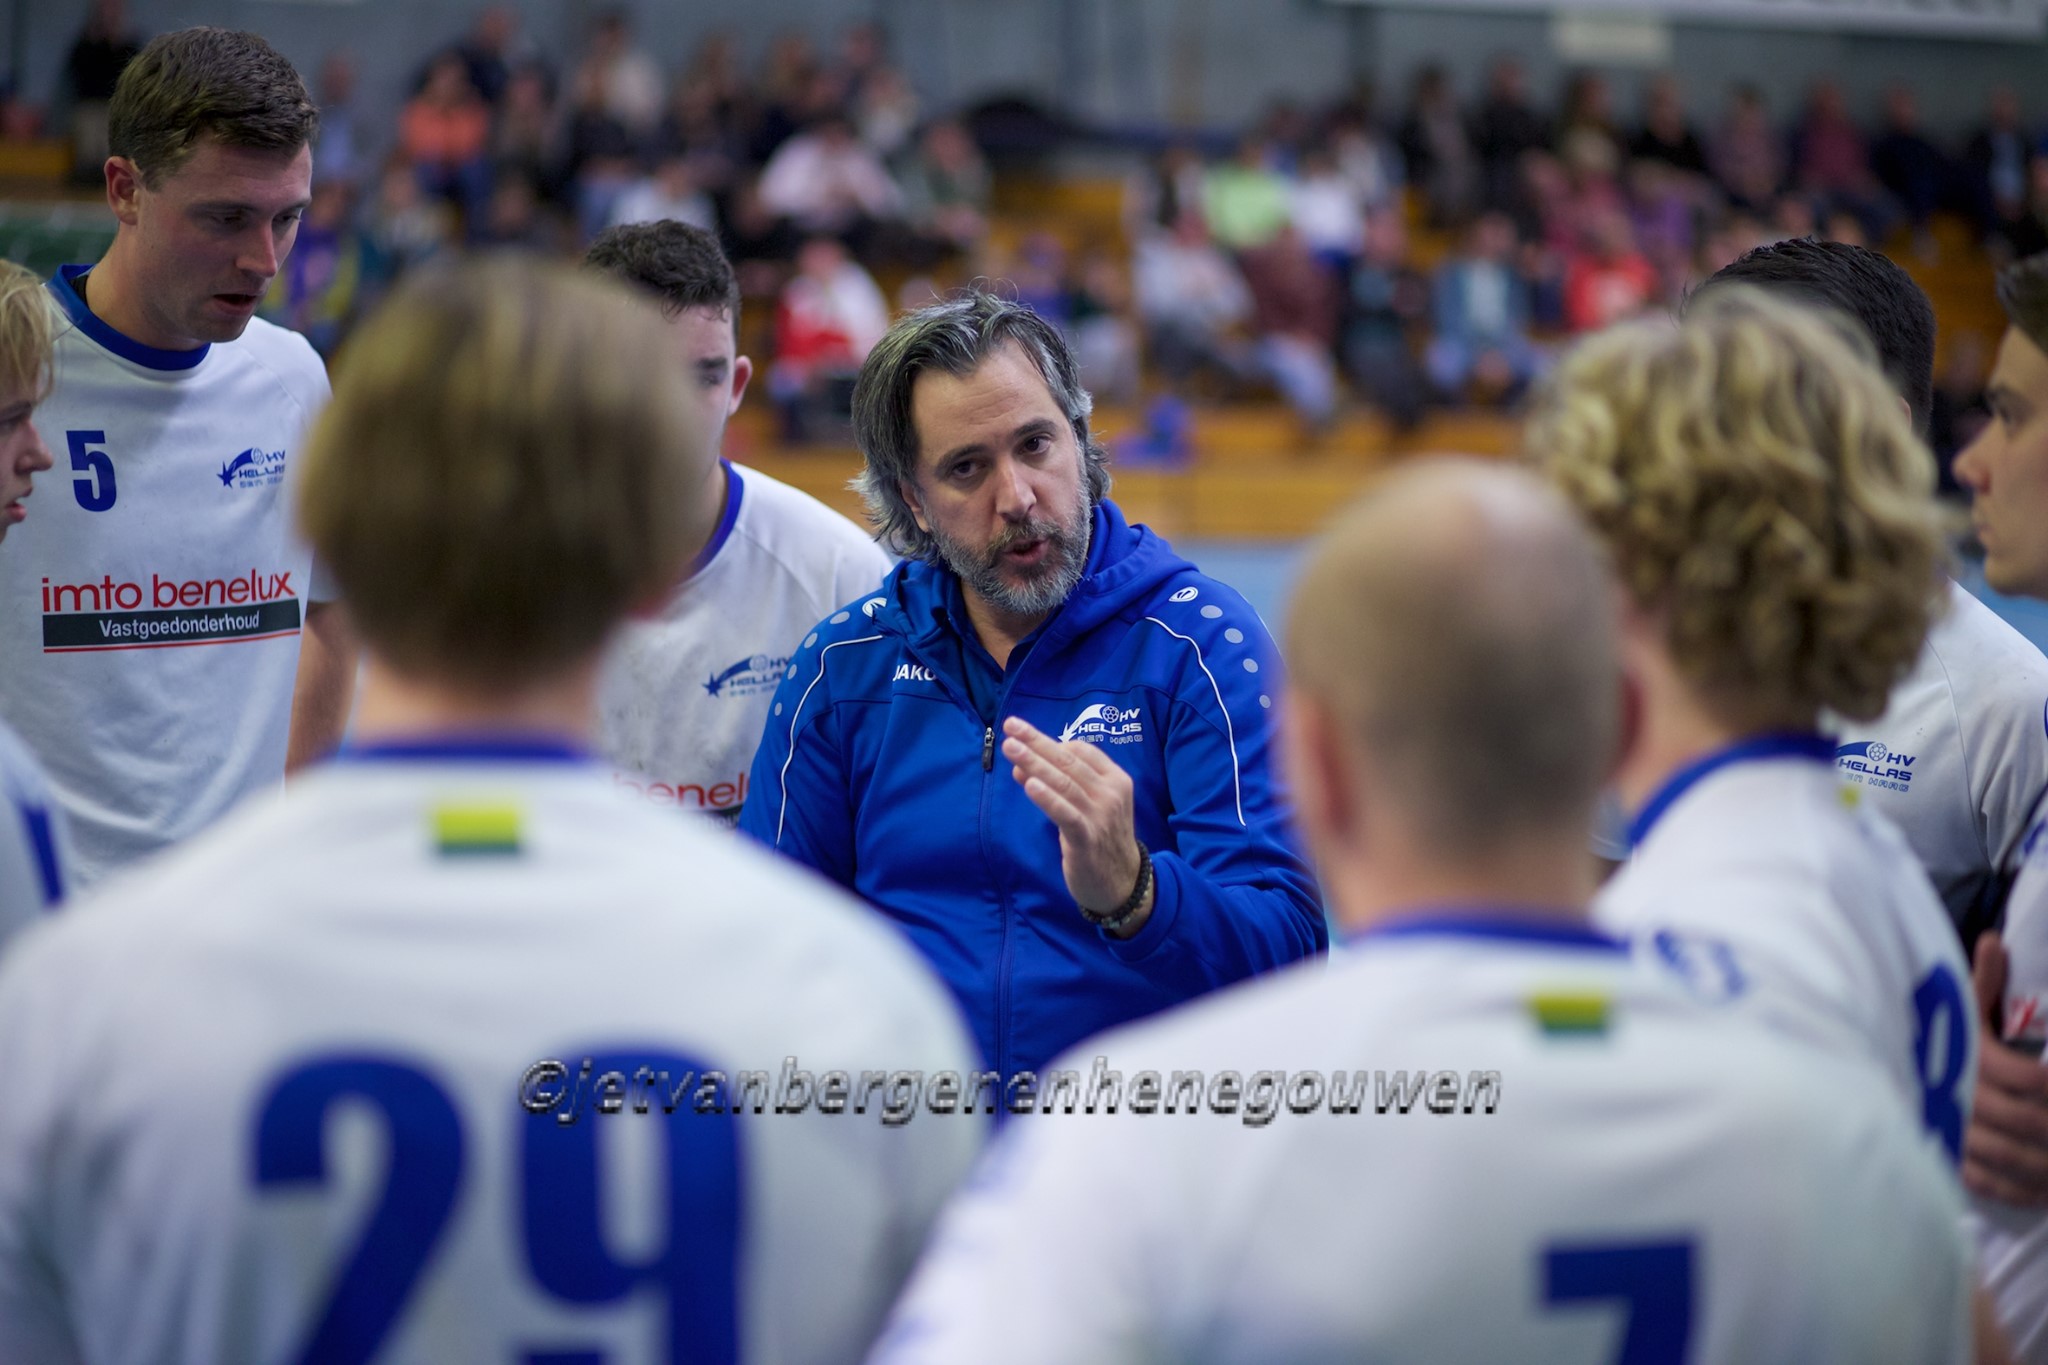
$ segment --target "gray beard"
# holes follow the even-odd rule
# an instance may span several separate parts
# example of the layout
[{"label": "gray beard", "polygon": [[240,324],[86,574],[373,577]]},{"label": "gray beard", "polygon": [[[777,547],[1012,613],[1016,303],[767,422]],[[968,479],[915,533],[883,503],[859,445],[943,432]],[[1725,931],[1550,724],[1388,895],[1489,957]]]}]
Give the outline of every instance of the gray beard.
[{"label": "gray beard", "polygon": [[[1084,505],[1071,524],[1062,528],[1057,522],[1036,520],[1010,529],[986,548],[976,549],[952,539],[934,527],[931,534],[942,559],[966,586],[1000,612],[1019,617],[1043,617],[1063,604],[1083,576],[1091,537],[1091,509]],[[1045,563],[1021,586],[1006,580],[1000,561],[1007,548],[1023,541],[1042,538],[1048,543]]]}]

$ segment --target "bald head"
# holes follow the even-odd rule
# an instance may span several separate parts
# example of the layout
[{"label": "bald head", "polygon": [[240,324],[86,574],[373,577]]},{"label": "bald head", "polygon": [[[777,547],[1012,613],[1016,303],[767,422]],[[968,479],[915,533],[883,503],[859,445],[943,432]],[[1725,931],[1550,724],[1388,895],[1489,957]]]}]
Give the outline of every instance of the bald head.
[{"label": "bald head", "polygon": [[1562,499],[1525,472],[1475,461],[1443,459],[1394,474],[1320,537],[1297,587],[1287,627],[1288,656],[1297,694],[1324,708],[1423,845],[1444,857],[1481,856],[1537,834],[1582,830],[1609,769],[1618,733],[1618,673],[1612,591],[1597,549]]}]

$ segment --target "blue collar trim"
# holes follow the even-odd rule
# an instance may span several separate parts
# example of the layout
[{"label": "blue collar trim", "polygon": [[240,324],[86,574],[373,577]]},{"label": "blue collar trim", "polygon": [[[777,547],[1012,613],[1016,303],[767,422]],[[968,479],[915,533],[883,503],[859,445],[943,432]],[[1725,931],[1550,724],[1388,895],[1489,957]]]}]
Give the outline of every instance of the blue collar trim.
[{"label": "blue collar trim", "polygon": [[727,542],[735,526],[743,495],[743,482],[729,461],[722,458],[720,462],[725,478],[725,503],[720,519],[707,543],[688,567],[685,577],[693,577],[707,568]]},{"label": "blue collar trim", "polygon": [[168,372],[185,371],[198,366],[209,354],[210,344],[202,344],[193,350],[168,350],[151,347],[127,337],[93,313],[78,292],[75,284],[94,267],[88,263],[61,266],[47,286],[73,323],[93,341],[122,358],[151,369]]},{"label": "blue collar trim", "polygon": [[1505,913],[1500,907],[1474,907],[1469,910],[1448,909],[1432,912],[1411,912],[1344,937],[1346,947],[1359,946],[1375,940],[1439,937],[1466,938],[1627,954],[1627,945],[1584,924],[1574,912],[1561,909],[1544,910],[1543,918]]},{"label": "blue collar trim", "polygon": [[475,734],[446,735],[403,740],[377,741],[344,747],[334,756],[337,761],[398,762],[445,761],[583,764],[590,761],[590,755],[581,745],[565,739],[537,734]]},{"label": "blue collar trim", "polygon": [[1714,751],[1676,771],[1634,817],[1627,834],[1630,848],[1639,847],[1666,812],[1691,788],[1720,769],[1743,763],[1792,758],[1831,764],[1835,761],[1837,745],[1835,739],[1809,731],[1762,735]]}]

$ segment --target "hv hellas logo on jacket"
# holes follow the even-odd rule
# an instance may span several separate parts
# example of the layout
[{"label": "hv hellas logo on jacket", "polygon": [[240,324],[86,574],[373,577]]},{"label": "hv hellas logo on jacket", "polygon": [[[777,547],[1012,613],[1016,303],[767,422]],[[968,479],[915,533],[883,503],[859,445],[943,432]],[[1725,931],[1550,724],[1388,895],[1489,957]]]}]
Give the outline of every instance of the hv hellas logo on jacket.
[{"label": "hv hellas logo on jacket", "polygon": [[1099,745],[1137,743],[1144,739],[1140,707],[1120,708],[1113,704],[1098,703],[1087,706],[1065,726],[1059,736],[1061,742],[1082,741]]}]

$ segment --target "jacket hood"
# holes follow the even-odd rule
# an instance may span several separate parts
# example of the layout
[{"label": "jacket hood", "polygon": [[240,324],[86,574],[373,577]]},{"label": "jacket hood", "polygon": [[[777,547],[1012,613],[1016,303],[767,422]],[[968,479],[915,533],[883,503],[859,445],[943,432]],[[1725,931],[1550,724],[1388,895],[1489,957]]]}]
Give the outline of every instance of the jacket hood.
[{"label": "jacket hood", "polygon": [[[1194,567],[1147,527],[1130,525],[1114,502],[1104,498],[1092,509],[1090,545],[1083,575],[1068,598],[1045,623],[1039,649],[1050,649],[1062,640],[1087,633],[1149,595],[1178,574],[1196,572]],[[876,625],[915,644],[958,628],[951,621],[951,602],[960,588],[950,567],[909,559],[898,565],[882,583],[888,600],[871,614]]]}]

